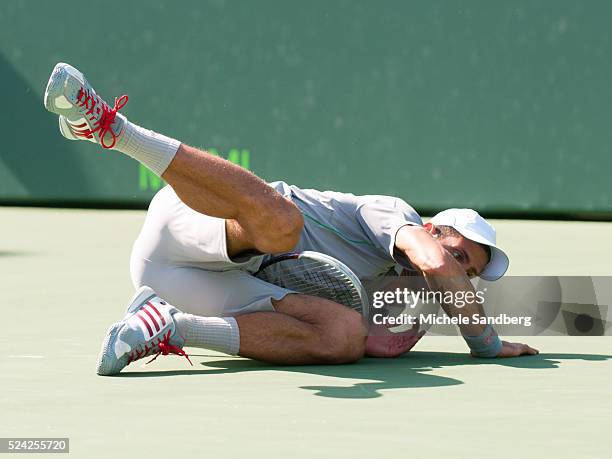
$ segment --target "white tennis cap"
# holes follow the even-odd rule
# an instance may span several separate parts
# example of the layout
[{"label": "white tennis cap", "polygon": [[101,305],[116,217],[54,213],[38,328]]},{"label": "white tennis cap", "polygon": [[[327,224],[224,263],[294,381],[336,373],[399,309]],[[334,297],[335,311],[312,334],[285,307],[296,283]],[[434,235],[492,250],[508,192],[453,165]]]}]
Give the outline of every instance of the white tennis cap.
[{"label": "white tennis cap", "polygon": [[451,208],[443,211],[435,215],[430,221],[433,225],[440,226],[451,226],[466,238],[478,243],[489,246],[491,251],[491,257],[489,262],[485,267],[480,275],[482,279],[490,281],[496,280],[502,277],[507,270],[509,265],[509,259],[505,252],[500,249],[496,246],[496,229],[475,211],[471,209],[465,209]]}]

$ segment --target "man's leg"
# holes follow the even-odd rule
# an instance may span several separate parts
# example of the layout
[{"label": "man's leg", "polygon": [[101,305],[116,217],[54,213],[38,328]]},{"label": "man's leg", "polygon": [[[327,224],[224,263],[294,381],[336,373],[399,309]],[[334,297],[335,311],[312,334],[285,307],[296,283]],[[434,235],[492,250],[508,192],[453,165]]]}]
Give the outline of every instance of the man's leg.
[{"label": "man's leg", "polygon": [[256,249],[263,253],[271,253],[289,251],[297,244],[303,223],[303,218],[297,206],[282,196],[262,180],[247,170],[226,160],[189,146],[181,144],[174,157],[162,176],[172,187],[183,202],[193,209],[204,214],[229,220],[228,235],[232,239],[228,241],[230,255],[249,249]]},{"label": "man's leg", "polygon": [[98,96],[80,72],[67,64],[58,64],[51,75],[45,94],[45,105],[48,110],[60,116],[60,130],[65,137],[74,140],[90,140],[122,152],[136,159],[167,181],[186,204],[198,212],[228,220],[228,244],[231,256],[248,249],[256,249],[263,253],[285,252],[292,249],[298,241],[303,223],[303,218],[298,208],[253,174],[230,162],[131,123],[115,110],[127,103],[127,98],[117,101],[113,110]]},{"label": "man's leg", "polygon": [[[339,364],[355,362],[364,356],[366,329],[360,314],[339,304],[320,298],[295,294],[291,294],[278,301],[273,301],[277,312],[259,312],[249,313],[235,317],[239,331],[239,355],[276,364]],[[222,320],[227,320],[232,318],[211,318],[178,313],[175,317],[178,330],[185,338],[184,346],[210,348],[210,326],[218,327]],[[217,346],[215,350],[230,352]]]},{"label": "man's leg", "polygon": [[321,298],[289,293],[289,291],[263,281],[242,270],[219,272],[141,260],[139,255],[134,255],[132,262],[132,276],[136,288],[147,284],[164,300],[179,309],[180,313],[174,315],[179,334],[185,339],[184,346],[205,348],[281,364],[332,363],[342,363],[356,360],[364,354],[366,331],[360,314],[339,304]]},{"label": "man's leg", "polygon": [[173,354],[188,357],[182,347],[187,346],[216,350],[230,354],[236,354],[277,364],[338,364],[355,362],[364,355],[366,335],[366,330],[361,317],[358,313],[341,305],[319,298],[290,293],[274,303],[279,312],[257,312],[249,313],[236,317],[206,317],[185,313],[161,298],[150,287],[142,287],[136,293],[124,318],[110,327],[103,342],[96,369],[99,375],[108,376],[116,374],[132,362],[146,357]]}]

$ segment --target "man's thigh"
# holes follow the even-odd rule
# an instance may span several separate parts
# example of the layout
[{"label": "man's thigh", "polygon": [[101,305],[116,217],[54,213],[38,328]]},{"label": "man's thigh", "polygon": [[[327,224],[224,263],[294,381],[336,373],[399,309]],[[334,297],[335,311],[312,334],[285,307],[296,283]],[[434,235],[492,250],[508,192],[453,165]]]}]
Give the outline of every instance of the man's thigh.
[{"label": "man's thigh", "polygon": [[135,288],[146,285],[154,289],[165,300],[187,313],[204,316],[234,316],[251,312],[268,311],[275,311],[272,301],[279,301],[292,292],[256,278],[246,271],[236,269],[225,271],[211,271],[198,268],[179,266],[145,260],[141,260],[137,263],[132,262],[132,276]]},{"label": "man's thigh", "polygon": [[167,186],[156,194],[150,204],[144,224],[132,250],[131,261],[137,264],[142,260],[177,266],[192,267],[220,271],[238,268],[253,271],[257,269],[263,257],[259,255],[239,257],[232,256],[237,249],[245,245],[239,241],[240,229],[232,219],[228,221],[196,212],[182,202],[171,187]]}]

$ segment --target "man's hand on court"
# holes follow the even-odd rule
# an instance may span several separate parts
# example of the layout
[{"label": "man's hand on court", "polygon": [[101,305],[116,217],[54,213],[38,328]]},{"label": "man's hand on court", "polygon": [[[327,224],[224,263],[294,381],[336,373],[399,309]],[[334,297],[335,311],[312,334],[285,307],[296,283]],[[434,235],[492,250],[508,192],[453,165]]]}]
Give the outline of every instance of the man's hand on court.
[{"label": "man's hand on court", "polygon": [[539,354],[539,350],[533,348],[526,344],[518,343],[513,343],[505,341],[502,341],[503,346],[500,352],[496,357],[498,358],[509,357],[515,357],[523,355],[534,355]]}]

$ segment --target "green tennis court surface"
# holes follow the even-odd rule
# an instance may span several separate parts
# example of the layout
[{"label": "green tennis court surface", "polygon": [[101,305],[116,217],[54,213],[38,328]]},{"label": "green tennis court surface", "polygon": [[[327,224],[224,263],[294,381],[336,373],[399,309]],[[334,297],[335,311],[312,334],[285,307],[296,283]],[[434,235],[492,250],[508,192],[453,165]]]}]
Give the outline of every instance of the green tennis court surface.
[{"label": "green tennis court surface", "polygon": [[[611,417],[612,340],[608,338],[533,337],[525,340],[540,349],[540,356],[505,360],[478,360],[467,357],[465,345],[459,337],[425,337],[411,353],[394,360],[366,359],[357,364],[344,366],[279,367],[194,349],[192,367],[180,357],[161,358],[147,366],[136,365],[117,378],[100,378],[93,372],[99,347],[107,326],[121,316],[132,291],[128,270],[129,250],[143,220],[144,212],[0,208],[0,261],[3,326],[0,335],[0,437],[71,437],[71,456],[88,458],[131,457],[352,457],[521,457],[609,458],[607,440]],[[500,242],[511,253],[511,274],[564,275],[612,275],[612,245],[608,243],[612,223],[496,221]]]}]

